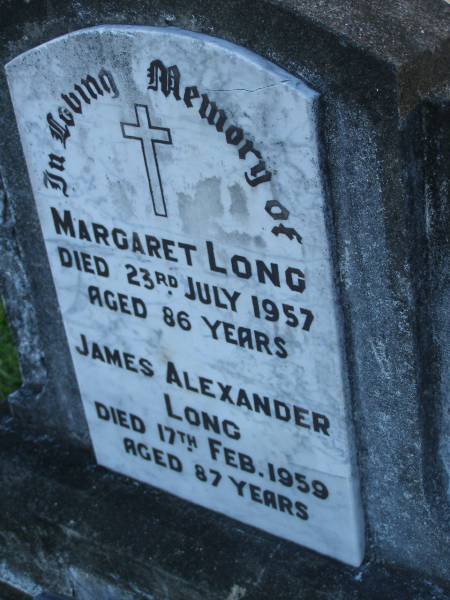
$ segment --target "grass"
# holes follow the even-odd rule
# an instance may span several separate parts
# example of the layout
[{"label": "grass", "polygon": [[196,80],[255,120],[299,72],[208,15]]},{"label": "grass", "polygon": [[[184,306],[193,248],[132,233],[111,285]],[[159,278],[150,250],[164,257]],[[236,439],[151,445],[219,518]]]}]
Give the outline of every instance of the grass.
[{"label": "grass", "polygon": [[19,387],[21,382],[19,366],[17,353],[13,341],[12,336],[7,323],[5,311],[0,298],[0,403],[4,401],[8,395]]}]

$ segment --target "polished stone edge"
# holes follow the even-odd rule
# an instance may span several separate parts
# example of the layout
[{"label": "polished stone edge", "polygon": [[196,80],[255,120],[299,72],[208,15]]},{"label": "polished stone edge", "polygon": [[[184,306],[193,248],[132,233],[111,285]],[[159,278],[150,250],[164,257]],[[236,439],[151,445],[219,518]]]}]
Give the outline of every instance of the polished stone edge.
[{"label": "polished stone edge", "polygon": [[32,580],[50,593],[69,596],[115,600],[139,598],[207,599],[214,600],[236,598],[251,600],[281,598],[285,600],[344,597],[348,600],[379,598],[449,600],[450,589],[415,572],[401,571],[374,561],[367,562],[357,569],[351,568],[196,506],[189,504],[149,486],[145,486],[97,466],[88,452],[62,445],[47,436],[39,436],[22,429],[7,415],[0,418],[0,489],[5,490],[0,496],[0,562],[17,577]]}]

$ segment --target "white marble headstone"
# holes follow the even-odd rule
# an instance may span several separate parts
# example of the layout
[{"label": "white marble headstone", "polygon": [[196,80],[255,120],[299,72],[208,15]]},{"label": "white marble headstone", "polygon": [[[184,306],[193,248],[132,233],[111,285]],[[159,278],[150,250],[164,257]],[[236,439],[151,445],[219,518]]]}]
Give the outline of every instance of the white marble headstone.
[{"label": "white marble headstone", "polygon": [[79,31],[47,43],[15,58],[6,68],[19,129],[63,320],[96,456],[100,464],[214,510],[353,565],[362,562],[364,536],[345,385],[345,367],[321,187],[315,114],[317,94],[302,82],[252,53],[223,41],[174,29],[142,27],[106,26]]}]

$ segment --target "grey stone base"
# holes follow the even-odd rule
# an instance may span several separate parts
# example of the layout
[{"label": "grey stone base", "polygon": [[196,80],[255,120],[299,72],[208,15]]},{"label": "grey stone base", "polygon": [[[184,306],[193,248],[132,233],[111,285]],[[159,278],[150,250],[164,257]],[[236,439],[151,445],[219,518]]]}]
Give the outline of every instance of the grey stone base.
[{"label": "grey stone base", "polygon": [[30,432],[20,431],[7,415],[0,420],[0,579],[15,583],[32,597],[43,591],[81,600],[126,600],[131,599],[178,600],[293,600],[308,599],[359,600],[372,599],[439,600],[450,599],[450,590],[418,573],[402,572],[372,560],[358,569],[350,568],[204,509],[192,505],[151,487],[145,486],[97,466],[89,453],[63,446],[47,437],[34,437]]}]

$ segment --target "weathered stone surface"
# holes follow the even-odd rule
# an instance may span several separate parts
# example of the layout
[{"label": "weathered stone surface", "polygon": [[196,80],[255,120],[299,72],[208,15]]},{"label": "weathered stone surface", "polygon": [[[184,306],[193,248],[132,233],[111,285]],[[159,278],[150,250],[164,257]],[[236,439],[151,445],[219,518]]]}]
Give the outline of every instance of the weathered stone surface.
[{"label": "weathered stone surface", "polygon": [[5,492],[0,497],[0,563],[8,567],[11,573],[26,571],[31,578],[49,592],[83,600],[120,600],[129,599],[168,600],[271,600],[276,597],[291,600],[309,599],[382,600],[449,600],[450,589],[416,572],[397,570],[372,559],[358,569],[351,568],[255,530],[94,465],[86,452],[74,450],[49,439],[36,439],[11,428],[11,423],[3,419],[0,440],[0,483]]},{"label": "weathered stone surface", "polygon": [[[449,578],[448,447],[448,351],[446,286],[448,271],[447,133],[448,113],[448,6],[444,1],[403,2],[341,2],[325,3],[297,2],[189,2],[160,0],[124,6],[122,2],[95,3],[86,0],[65,5],[48,2],[34,2],[24,8],[4,1],[0,43],[3,64],[25,51],[68,31],[98,24],[119,23],[179,27],[220,37],[257,52],[296,76],[303,77],[322,94],[321,123],[329,205],[329,221],[333,224],[335,272],[344,306],[354,419],[369,540],[368,562],[360,580],[369,599],[369,587],[390,596],[386,571],[375,560],[415,569],[428,577]],[[8,242],[21,249],[27,277],[25,290],[38,289],[36,311],[47,372],[45,399],[37,412],[33,401],[23,404],[22,416],[32,418],[45,430],[69,435],[77,444],[87,434],[65,345],[54,345],[62,330],[35,214],[27,208],[30,192],[3,74],[0,88],[2,111],[1,170],[15,227],[1,233]],[[296,568],[331,576],[335,568],[302,550],[288,556],[291,545],[280,549],[287,562],[269,577],[276,591],[282,578],[290,582]],[[411,576],[405,588],[412,597],[438,597],[442,594]],[[25,533],[7,543],[25,553],[27,540]],[[354,586],[360,585],[346,569],[340,569],[338,578],[347,576]],[[9,308],[26,296],[9,294]],[[327,580],[322,590],[330,590],[338,596],[338,588]],[[18,338],[25,331],[15,319]],[[55,566],[60,575],[64,567]]]}]

